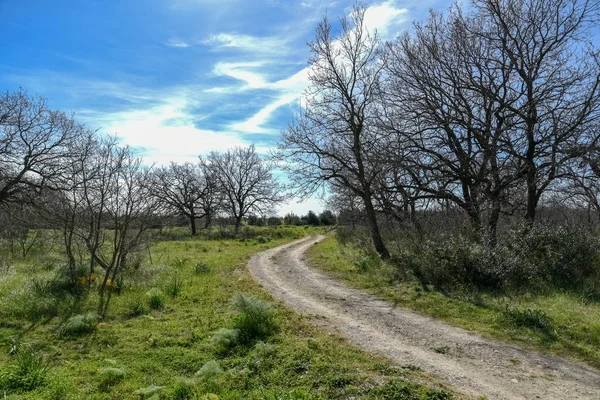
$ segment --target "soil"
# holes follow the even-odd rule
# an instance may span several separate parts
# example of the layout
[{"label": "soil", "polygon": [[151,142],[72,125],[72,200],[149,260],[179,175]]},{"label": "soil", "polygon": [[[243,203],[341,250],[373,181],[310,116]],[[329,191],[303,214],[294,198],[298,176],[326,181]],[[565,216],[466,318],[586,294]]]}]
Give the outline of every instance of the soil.
[{"label": "soil", "polygon": [[357,289],[351,288],[336,280],[307,266],[304,260],[305,250],[325,237],[319,236],[299,240],[255,255],[248,264],[249,272],[272,295],[300,313],[311,317],[311,321],[345,337],[351,342],[367,351],[384,356],[399,366],[414,365],[438,377],[449,386],[470,397],[484,396],[489,399],[600,399],[600,373],[588,367],[555,357],[538,354],[509,345],[480,337],[465,330],[393,305]]}]

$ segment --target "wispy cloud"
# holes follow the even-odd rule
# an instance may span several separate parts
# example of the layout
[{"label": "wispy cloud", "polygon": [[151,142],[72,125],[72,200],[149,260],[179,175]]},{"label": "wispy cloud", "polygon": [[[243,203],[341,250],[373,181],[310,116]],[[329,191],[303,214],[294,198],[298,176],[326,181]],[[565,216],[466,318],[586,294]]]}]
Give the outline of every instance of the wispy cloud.
[{"label": "wispy cloud", "polygon": [[[274,133],[272,129],[267,129],[264,125],[268,122],[275,111],[281,107],[300,99],[304,90],[309,84],[310,67],[306,67],[287,78],[272,82],[267,82],[265,76],[259,72],[237,69],[252,65],[235,64],[232,68],[221,68],[215,71],[247,82],[245,89],[269,89],[278,93],[275,99],[244,121],[231,124],[231,129],[245,133]],[[396,0],[389,0],[382,3],[368,7],[365,14],[365,28],[371,31],[377,30],[378,34],[384,39],[395,36],[401,25],[406,22],[408,10],[404,8],[395,7]],[[303,3],[307,8],[312,5]],[[230,72],[233,68],[235,75]]]},{"label": "wispy cloud", "polygon": [[386,39],[391,39],[397,36],[402,26],[407,21],[409,9],[405,8],[400,8],[396,7],[397,0],[389,0],[379,4],[368,7],[366,11],[364,23],[367,29],[377,31],[381,38]]},{"label": "wispy cloud", "polygon": [[264,75],[259,72],[266,62],[264,61],[254,61],[250,62],[236,62],[238,63],[220,62],[214,65],[213,72],[214,74],[220,76],[227,76],[240,81],[247,82],[245,86],[240,88],[241,90],[246,89],[256,89],[265,88],[267,85]]},{"label": "wispy cloud", "polygon": [[187,48],[192,46],[192,44],[177,38],[171,38],[165,42],[165,45],[170,47],[183,48]]},{"label": "wispy cloud", "polygon": [[227,33],[220,33],[209,36],[211,37],[202,41],[203,44],[211,46],[213,50],[217,50],[232,49],[246,52],[261,53],[273,53],[282,54],[288,52],[290,43],[289,40],[284,37],[269,36],[261,37],[241,34]]}]

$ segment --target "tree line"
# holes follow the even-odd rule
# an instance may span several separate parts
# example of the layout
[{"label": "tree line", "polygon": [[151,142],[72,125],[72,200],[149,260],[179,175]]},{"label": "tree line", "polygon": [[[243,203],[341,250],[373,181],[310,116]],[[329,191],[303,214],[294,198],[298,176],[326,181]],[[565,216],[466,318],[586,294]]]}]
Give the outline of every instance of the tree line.
[{"label": "tree line", "polygon": [[498,240],[498,227],[504,220],[519,215],[525,226],[534,227],[540,206],[558,197],[567,206],[593,209],[600,216],[599,122],[600,110],[600,55],[592,40],[593,29],[598,26],[600,2],[585,0],[483,0],[470,2],[468,8],[456,3],[445,13],[431,12],[427,20],[415,23],[411,30],[386,43],[365,25],[366,8],[357,5],[349,17],[342,17],[337,35],[327,17],[318,26],[310,46],[309,88],[305,91],[305,106],[281,136],[275,156],[282,161],[299,195],[307,195],[325,187],[332,193],[338,208],[359,208],[369,227],[373,245],[382,258],[390,257],[377,220],[381,215],[418,231],[423,214],[458,209],[481,242],[493,248]]}]

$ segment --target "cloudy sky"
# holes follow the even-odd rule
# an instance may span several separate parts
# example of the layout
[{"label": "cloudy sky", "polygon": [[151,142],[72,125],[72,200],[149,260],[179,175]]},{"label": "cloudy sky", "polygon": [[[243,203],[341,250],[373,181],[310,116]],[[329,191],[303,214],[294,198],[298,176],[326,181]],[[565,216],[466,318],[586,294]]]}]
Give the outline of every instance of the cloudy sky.
[{"label": "cloudy sky", "polygon": [[[327,14],[334,22],[339,16],[349,14],[353,0],[9,0],[0,0],[0,90],[25,87],[30,93],[48,97],[51,107],[75,113],[77,119],[107,134],[116,134],[151,162],[165,163],[169,161],[196,161],[197,155],[238,145],[253,143],[262,151],[274,146],[281,129],[285,128],[298,108],[298,99],[307,83],[306,65],[309,53],[306,43],[312,39],[316,24]],[[411,25],[412,21],[424,18],[430,8],[441,10],[449,6],[449,0],[378,0],[362,2],[368,7],[367,25],[389,40]],[[282,208],[281,213],[294,209],[298,213],[322,208],[315,198],[300,205],[294,203]]]}]

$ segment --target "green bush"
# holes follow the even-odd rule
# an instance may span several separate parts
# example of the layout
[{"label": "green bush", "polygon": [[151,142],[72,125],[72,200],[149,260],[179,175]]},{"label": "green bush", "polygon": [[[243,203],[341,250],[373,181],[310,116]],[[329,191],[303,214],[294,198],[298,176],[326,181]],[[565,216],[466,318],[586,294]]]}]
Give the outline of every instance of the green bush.
[{"label": "green bush", "polygon": [[12,290],[5,299],[0,307],[0,312],[7,317],[22,319],[33,322],[48,318],[52,318],[64,314],[68,314],[75,304],[75,299],[70,286],[57,277],[50,279],[33,278],[23,285]]},{"label": "green bush", "polygon": [[377,267],[380,265],[380,258],[376,256],[364,256],[354,263],[356,270],[360,273],[364,273],[368,272]]},{"label": "green bush", "polygon": [[154,288],[146,292],[148,306],[153,310],[159,310],[164,308],[165,302],[165,297],[163,293],[160,289]]},{"label": "green bush", "polygon": [[130,317],[135,317],[147,314],[148,310],[145,302],[143,298],[139,296],[135,296],[127,305],[127,315]]},{"label": "green bush", "polygon": [[188,261],[187,259],[183,258],[177,258],[172,261],[171,266],[175,268],[180,269],[184,268]]},{"label": "green bush", "polygon": [[198,275],[203,274],[210,272],[210,266],[207,262],[203,261],[196,263],[193,270],[194,274]]},{"label": "green bush", "polygon": [[12,362],[0,370],[0,390],[4,391],[8,393],[20,391],[30,391],[45,384],[47,375],[49,368],[49,364],[45,361],[43,357],[38,354],[28,347],[23,346],[19,346],[13,356]]},{"label": "green bush", "polygon": [[240,313],[234,320],[234,327],[239,330],[239,338],[241,343],[250,343],[255,340],[264,338],[272,334],[276,327],[275,325],[273,312],[268,304],[261,300],[252,296],[246,296],[239,293],[233,297],[232,302],[234,306]]},{"label": "green bush", "polygon": [[217,352],[224,352],[232,348],[238,344],[240,331],[237,329],[232,329],[222,328],[217,330],[213,336],[212,341],[216,348]]},{"label": "green bush", "polygon": [[568,229],[560,227],[549,228],[541,226],[526,230],[513,230],[495,248],[489,248],[465,236],[458,235],[427,241],[416,249],[403,251],[401,255],[392,259],[398,270],[396,275],[400,277],[412,274],[424,285],[432,285],[437,289],[447,293],[457,289],[498,292],[542,292],[555,289],[574,290],[580,292],[592,292],[596,291],[598,277],[600,277],[600,241],[595,237],[582,231]]},{"label": "green bush", "polygon": [[178,400],[188,400],[195,399],[195,384],[193,380],[187,379],[181,379],[177,381],[169,392],[169,399]]},{"label": "green bush", "polygon": [[504,313],[505,316],[508,322],[518,327],[524,327],[549,333],[554,333],[554,322],[544,311],[537,309],[526,309],[522,310],[516,309],[511,309],[507,308]]},{"label": "green bush", "polygon": [[269,242],[273,239],[269,236],[257,236],[256,239],[257,242],[262,244],[265,243]]},{"label": "green bush", "polygon": [[74,337],[83,335],[88,334],[94,331],[97,323],[99,319],[98,315],[91,313],[86,314],[73,316],[66,321],[59,329],[59,335],[67,337]]}]

